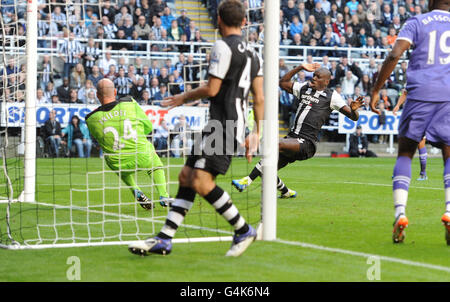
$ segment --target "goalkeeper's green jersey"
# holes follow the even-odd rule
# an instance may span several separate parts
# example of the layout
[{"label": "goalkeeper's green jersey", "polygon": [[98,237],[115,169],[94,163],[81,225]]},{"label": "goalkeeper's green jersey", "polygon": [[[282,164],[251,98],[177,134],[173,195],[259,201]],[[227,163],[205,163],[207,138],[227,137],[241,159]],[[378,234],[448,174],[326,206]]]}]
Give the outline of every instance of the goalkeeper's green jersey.
[{"label": "goalkeeper's green jersey", "polygon": [[147,168],[151,161],[150,157],[154,156],[154,146],[147,140],[147,135],[152,131],[153,127],[151,122],[137,102],[132,99],[123,99],[99,107],[88,115],[85,119],[91,134],[97,141],[103,150],[105,159],[108,165],[113,169],[134,168],[136,165],[143,168]]}]

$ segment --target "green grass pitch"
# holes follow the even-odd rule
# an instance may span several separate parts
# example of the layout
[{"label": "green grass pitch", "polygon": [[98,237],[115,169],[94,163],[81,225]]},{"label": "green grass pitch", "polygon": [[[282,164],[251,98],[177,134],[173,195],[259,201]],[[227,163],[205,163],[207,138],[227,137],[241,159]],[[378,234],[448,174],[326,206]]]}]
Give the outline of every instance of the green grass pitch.
[{"label": "green grass pitch", "polygon": [[[230,242],[186,243],[174,244],[172,255],[140,257],[128,253],[126,246],[112,246],[34,250],[0,250],[0,281],[67,281],[66,273],[70,266],[67,262],[69,256],[79,256],[81,268],[81,281],[369,281],[366,274],[373,264],[369,261],[368,254],[380,256],[379,269],[381,281],[450,281],[450,246],[446,245],[440,218],[444,210],[444,197],[442,175],[442,158],[430,158],[428,162],[428,182],[415,181],[419,171],[418,159],[413,160],[413,171],[407,213],[410,222],[405,243],[395,246],[391,239],[393,216],[391,178],[395,158],[355,159],[314,158],[307,161],[294,163],[280,171],[279,175],[289,187],[299,192],[297,199],[278,199],[277,234],[279,241],[271,242],[256,241],[241,257],[230,259],[223,256],[229,247]],[[19,241],[42,238],[44,243],[51,243],[57,238],[59,243],[84,242],[89,238],[98,241],[102,236],[109,240],[133,240],[155,234],[162,225],[168,209],[157,206],[152,216],[133,203],[131,193],[125,188],[120,188],[118,177],[111,173],[102,174],[102,161],[98,158],[86,159],[39,159],[37,163],[37,204],[14,203],[11,208],[13,236]],[[232,198],[246,219],[256,226],[260,215],[261,181],[256,179],[247,192],[239,193],[230,185],[232,179],[244,176],[251,170],[256,161],[249,165],[243,158],[235,158],[227,175],[218,177],[218,184],[232,194]],[[178,233],[176,238],[228,235],[231,230],[223,219],[215,214],[211,206],[197,197],[195,204]],[[176,193],[177,174],[181,160],[170,159],[170,163],[178,165],[167,170],[172,196]],[[0,204],[0,237],[5,242],[5,204]],[[142,171],[138,176],[138,180],[148,194],[153,194],[148,178]],[[14,168],[14,163],[9,163],[10,173],[16,176],[24,172]],[[18,192],[22,184],[16,182],[15,187]],[[1,175],[0,183],[6,183]],[[106,184],[107,190],[99,190]]]}]

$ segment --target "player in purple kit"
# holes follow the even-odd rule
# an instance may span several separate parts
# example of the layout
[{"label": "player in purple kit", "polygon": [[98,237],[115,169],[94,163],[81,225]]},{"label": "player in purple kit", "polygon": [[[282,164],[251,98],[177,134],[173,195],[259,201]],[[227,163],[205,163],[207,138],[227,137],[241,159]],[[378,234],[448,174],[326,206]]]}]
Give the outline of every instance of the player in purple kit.
[{"label": "player in purple kit", "polygon": [[441,219],[445,227],[445,237],[448,245],[450,245],[450,11],[450,0],[429,0],[429,13],[418,15],[408,19],[398,35],[395,45],[385,60],[373,89],[371,107],[374,112],[378,113],[379,92],[386,80],[392,72],[403,53],[412,46],[412,50],[407,71],[407,101],[401,117],[399,129],[399,152],[393,174],[393,194],[395,210],[395,217],[393,233],[393,243],[402,243],[405,237],[405,228],[409,225],[405,212],[411,175],[411,162],[418,144],[425,135],[431,144],[442,149],[444,164],[444,181],[446,206],[445,213]]}]

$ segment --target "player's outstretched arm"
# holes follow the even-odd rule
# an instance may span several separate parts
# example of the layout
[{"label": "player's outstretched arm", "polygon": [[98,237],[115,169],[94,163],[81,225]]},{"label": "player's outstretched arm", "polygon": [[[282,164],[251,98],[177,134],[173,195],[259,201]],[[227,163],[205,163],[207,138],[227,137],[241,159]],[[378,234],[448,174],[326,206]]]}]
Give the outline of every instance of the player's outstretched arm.
[{"label": "player's outstretched arm", "polygon": [[364,101],[362,95],[355,100],[351,102],[349,106],[345,106],[340,109],[339,112],[343,114],[349,118],[354,121],[357,121],[359,118],[359,114],[357,110],[364,105]]},{"label": "player's outstretched arm", "polygon": [[311,64],[304,63],[296,67],[288,72],[280,79],[279,83],[279,87],[291,94],[293,93],[293,82],[291,82],[292,77],[299,72],[303,70],[309,71],[312,72],[321,67],[319,63],[315,63]]},{"label": "player's outstretched arm", "polygon": [[251,90],[253,95],[253,106],[254,112],[255,126],[253,132],[248,135],[245,142],[246,152],[246,157],[249,163],[251,162],[253,154],[257,151],[258,147],[262,124],[264,116],[264,102],[263,81],[263,77],[259,76],[253,79]]},{"label": "player's outstretched arm", "polygon": [[195,100],[200,99],[212,97],[216,96],[219,91],[222,83],[222,79],[212,76],[210,76],[208,81],[206,85],[203,85],[197,88],[187,92],[173,96],[165,98],[161,104],[164,107],[170,107],[169,110],[175,107],[180,106],[191,100]]},{"label": "player's outstretched arm", "polygon": [[381,112],[376,108],[379,101],[379,92],[383,86],[385,82],[391,74],[398,62],[403,53],[411,46],[410,42],[402,39],[397,39],[394,46],[392,50],[388,55],[382,65],[382,67],[377,78],[372,91],[372,98],[370,106],[373,112],[380,114]]}]

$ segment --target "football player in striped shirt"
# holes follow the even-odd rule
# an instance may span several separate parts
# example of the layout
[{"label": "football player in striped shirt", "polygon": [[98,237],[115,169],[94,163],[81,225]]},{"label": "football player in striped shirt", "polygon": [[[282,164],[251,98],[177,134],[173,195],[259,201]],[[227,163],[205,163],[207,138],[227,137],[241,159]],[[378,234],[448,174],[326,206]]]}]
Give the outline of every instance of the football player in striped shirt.
[{"label": "football player in striped shirt", "polygon": [[[294,122],[287,136],[279,141],[279,151],[278,170],[293,162],[306,160],[314,156],[318,139],[318,135],[321,128],[328,118],[333,110],[338,111],[354,121],[357,121],[359,117],[357,110],[364,104],[362,96],[348,105],[339,93],[332,89],[327,88],[331,78],[331,74],[328,69],[321,67],[319,63],[305,63],[298,66],[284,75],[280,81],[280,87],[297,98],[298,105]],[[241,179],[233,180],[232,184],[237,190],[241,192],[245,189],[258,177],[262,175],[262,161],[260,161],[251,172],[249,175]],[[280,198],[293,198],[297,196],[297,192],[289,189],[287,187],[279,177],[277,187],[281,194]],[[309,81],[301,83],[297,82],[292,82],[291,79],[301,71],[314,72],[313,78]]]}]

